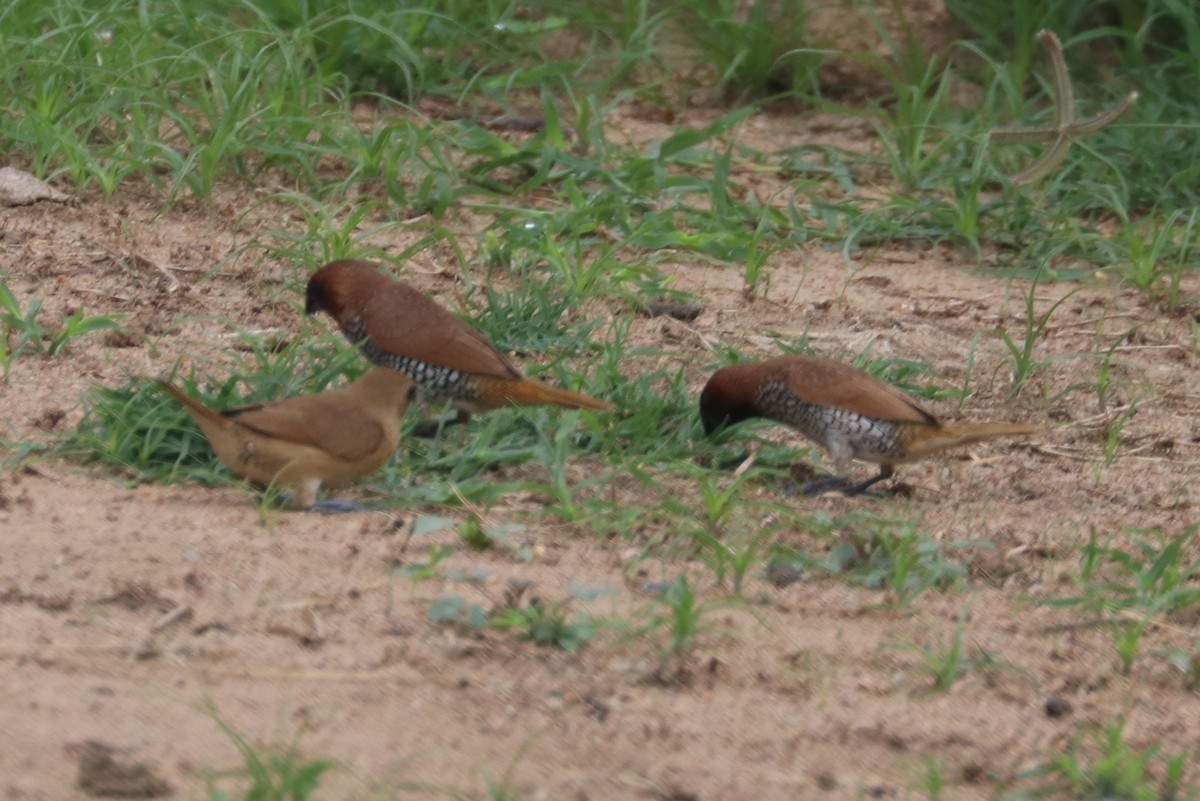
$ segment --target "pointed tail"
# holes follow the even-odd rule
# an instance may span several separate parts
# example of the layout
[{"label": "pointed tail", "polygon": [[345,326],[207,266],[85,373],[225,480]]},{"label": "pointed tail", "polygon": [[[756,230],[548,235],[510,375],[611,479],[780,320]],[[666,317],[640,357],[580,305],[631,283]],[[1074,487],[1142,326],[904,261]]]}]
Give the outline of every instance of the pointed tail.
[{"label": "pointed tail", "polygon": [[975,424],[943,425],[939,427],[917,426],[907,427],[910,439],[906,446],[907,459],[917,459],[944,450],[998,437],[1034,434],[1042,430],[1040,426],[1031,424],[993,423],[977,423]]},{"label": "pointed tail", "polygon": [[556,388],[528,379],[517,380],[485,378],[480,380],[480,394],[489,402],[498,405],[506,403],[521,405],[552,405],[573,409],[586,409],[600,411],[615,411],[616,406],[583,394]]},{"label": "pointed tail", "polygon": [[211,431],[221,429],[231,425],[229,420],[216,411],[188,395],[172,384],[161,380],[156,380],[157,386],[185,407],[211,442]]}]

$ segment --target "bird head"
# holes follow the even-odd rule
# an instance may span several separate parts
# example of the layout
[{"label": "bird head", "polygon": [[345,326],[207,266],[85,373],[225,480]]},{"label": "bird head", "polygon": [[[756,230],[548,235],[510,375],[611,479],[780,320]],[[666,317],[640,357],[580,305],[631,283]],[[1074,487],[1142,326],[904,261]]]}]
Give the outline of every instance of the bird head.
[{"label": "bird head", "polygon": [[753,390],[739,377],[737,369],[728,367],[717,371],[708,381],[701,393],[699,405],[701,421],[706,435],[711,435],[720,429],[760,415],[754,403]]},{"label": "bird head", "polygon": [[387,284],[389,280],[370,263],[356,260],[337,260],[324,265],[311,276],[306,286],[305,303],[305,314],[312,314],[318,311],[325,311],[341,324],[345,319],[359,313],[381,284]]},{"label": "bird head", "polygon": [[309,315],[325,309],[325,298],[327,291],[322,280],[318,280],[317,276],[311,276],[306,287],[304,314]]}]

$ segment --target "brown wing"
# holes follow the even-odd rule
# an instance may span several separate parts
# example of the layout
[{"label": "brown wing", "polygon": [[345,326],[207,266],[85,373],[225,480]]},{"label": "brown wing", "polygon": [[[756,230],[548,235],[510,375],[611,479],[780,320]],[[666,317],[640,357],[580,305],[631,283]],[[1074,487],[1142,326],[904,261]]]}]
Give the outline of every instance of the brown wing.
[{"label": "brown wing", "polygon": [[260,434],[296,444],[312,446],[341,459],[353,461],[364,458],[376,450],[385,435],[383,425],[358,404],[350,401],[339,392],[329,392],[314,395],[290,398],[273,403],[226,411],[226,415],[242,425]]},{"label": "brown wing", "polygon": [[845,409],[860,414],[880,419],[901,422],[912,422],[938,425],[937,419],[917,404],[911,397],[889,384],[848,364],[812,357],[790,356],[777,359],[792,392],[806,402]]},{"label": "brown wing", "polygon": [[512,366],[485,336],[416,289],[402,282],[389,282],[362,307],[361,318],[369,338],[380,348],[391,353],[466,372],[505,378],[519,378],[522,374]]}]

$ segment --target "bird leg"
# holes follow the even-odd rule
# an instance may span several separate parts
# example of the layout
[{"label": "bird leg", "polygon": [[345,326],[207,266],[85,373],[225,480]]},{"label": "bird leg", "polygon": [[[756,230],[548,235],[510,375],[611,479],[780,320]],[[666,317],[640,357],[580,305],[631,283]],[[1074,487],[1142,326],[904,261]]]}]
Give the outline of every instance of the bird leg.
[{"label": "bird leg", "polygon": [[824,443],[833,457],[835,474],[824,478],[807,481],[800,485],[800,491],[807,497],[812,497],[827,491],[835,490],[844,492],[849,495],[858,493],[849,491],[859,485],[852,485],[848,479],[843,477],[849,468],[853,455],[853,450],[848,442],[838,431],[831,429],[827,438]]}]

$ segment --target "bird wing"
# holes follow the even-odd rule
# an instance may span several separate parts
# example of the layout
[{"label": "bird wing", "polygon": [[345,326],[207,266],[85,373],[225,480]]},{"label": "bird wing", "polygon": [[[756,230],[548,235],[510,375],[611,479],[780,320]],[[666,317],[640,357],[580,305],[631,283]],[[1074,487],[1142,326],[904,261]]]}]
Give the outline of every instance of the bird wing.
[{"label": "bird wing", "polygon": [[324,393],[320,395],[300,396],[272,403],[226,410],[222,412],[239,424],[262,435],[293,443],[317,448],[335,457],[351,461],[362,459],[375,451],[385,436],[383,424],[358,405],[333,393]]},{"label": "bird wing", "polygon": [[889,421],[922,423],[930,425],[938,425],[937,419],[921,407],[909,396],[895,387],[870,374],[844,363],[811,357],[795,356],[781,359],[789,389],[805,402],[844,409],[859,414]]},{"label": "bird wing", "polygon": [[376,346],[390,353],[465,372],[505,378],[521,378],[520,374],[483,334],[416,289],[401,282],[391,282],[363,306],[360,316],[368,336]]}]

